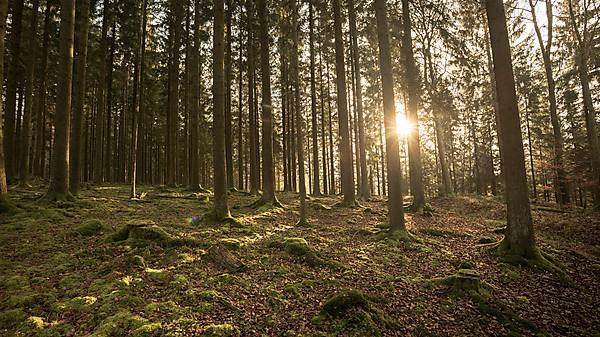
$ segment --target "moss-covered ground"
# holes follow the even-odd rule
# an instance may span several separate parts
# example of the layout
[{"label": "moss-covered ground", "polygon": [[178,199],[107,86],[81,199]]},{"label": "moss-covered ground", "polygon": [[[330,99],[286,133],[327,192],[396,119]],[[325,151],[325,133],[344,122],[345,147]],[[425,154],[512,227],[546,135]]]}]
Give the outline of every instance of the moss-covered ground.
[{"label": "moss-covered ground", "polygon": [[[433,211],[426,216],[406,214],[411,240],[396,240],[384,235],[387,212],[385,200],[374,198],[354,208],[330,207],[342,201],[340,197],[310,197],[308,226],[297,227],[298,194],[289,193],[277,194],[284,207],[249,207],[256,198],[240,192],[230,192],[231,215],[238,221],[222,224],[201,222],[200,218],[210,210],[211,196],[178,188],[139,186],[146,195],[143,200],[128,199],[128,185],[91,186],[83,190],[76,201],[52,203],[40,199],[46,186],[39,185],[26,189],[10,189],[11,197],[21,211],[0,217],[0,336],[424,336],[483,336],[492,335],[561,336],[595,336],[600,330],[600,215],[574,207],[562,213],[533,209],[539,247],[567,271],[568,281],[544,270],[510,265],[477,245],[500,240],[505,211],[499,199],[475,197],[430,200]],[[229,270],[223,266],[239,263],[244,267]],[[457,292],[457,277],[465,278]]]}]

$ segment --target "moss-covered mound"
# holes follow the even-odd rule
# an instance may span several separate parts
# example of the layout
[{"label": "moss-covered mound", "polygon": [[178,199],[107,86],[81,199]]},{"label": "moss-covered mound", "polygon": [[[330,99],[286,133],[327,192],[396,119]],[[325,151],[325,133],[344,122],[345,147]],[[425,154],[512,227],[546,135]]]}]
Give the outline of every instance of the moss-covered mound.
[{"label": "moss-covered mound", "polygon": [[189,238],[183,238],[169,233],[163,228],[150,221],[138,221],[126,225],[118,231],[110,236],[109,240],[113,242],[121,242],[126,241],[134,246],[147,246],[153,243],[162,247],[189,246],[201,246],[204,244],[197,240]]},{"label": "moss-covered mound", "polygon": [[313,320],[315,324],[321,325],[327,321],[335,321],[337,324],[330,324],[337,329],[336,333],[350,332],[353,335],[357,335],[382,336],[381,328],[392,327],[396,324],[382,310],[376,307],[374,299],[357,290],[351,289],[346,289],[328,299],[323,306],[319,315]]},{"label": "moss-covered mound", "polygon": [[308,243],[304,238],[296,237],[289,237],[282,240],[274,240],[269,243],[269,247],[281,249],[291,256],[310,266],[316,267],[317,266],[322,266],[326,264],[326,260],[322,258],[318,252],[308,244]]},{"label": "moss-covered mound", "polygon": [[112,229],[110,226],[106,225],[97,219],[92,219],[85,222],[78,226],[74,229],[75,233],[84,236],[92,236],[112,231]]}]

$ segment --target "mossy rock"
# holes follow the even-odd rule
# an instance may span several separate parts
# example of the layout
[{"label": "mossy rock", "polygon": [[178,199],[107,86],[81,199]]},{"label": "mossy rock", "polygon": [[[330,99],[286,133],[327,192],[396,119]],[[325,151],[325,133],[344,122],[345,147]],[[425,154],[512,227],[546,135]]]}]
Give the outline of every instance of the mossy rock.
[{"label": "mossy rock", "polygon": [[268,243],[268,247],[282,249],[291,256],[295,257],[308,265],[314,267],[326,265],[326,261],[321,257],[319,253],[309,246],[308,242],[304,238],[298,237],[287,237],[282,240],[273,240]]},{"label": "mossy rock", "polygon": [[73,230],[78,234],[84,236],[92,236],[101,234],[107,232],[112,231],[112,228],[97,219],[91,219],[78,226]]},{"label": "mossy rock", "polygon": [[143,337],[162,336],[163,329],[162,328],[162,324],[159,322],[154,322],[156,323],[151,323],[145,324],[133,330],[130,336],[133,337]]},{"label": "mossy rock", "polygon": [[[346,289],[335,295],[325,302],[318,316],[313,319],[314,324],[320,324],[327,320],[337,321],[329,326],[337,326],[342,330],[351,329],[355,335],[359,335],[382,336],[381,327],[393,327],[396,323],[392,320],[380,309],[375,306],[373,299],[367,296],[358,290],[350,289]],[[336,331],[337,334],[343,331]]]},{"label": "mossy rock", "polygon": [[165,282],[169,279],[170,275],[166,270],[162,269],[159,269],[147,268],[144,270],[146,273],[152,280],[160,282]]},{"label": "mossy rock", "polygon": [[10,329],[16,327],[20,323],[27,319],[27,314],[21,309],[13,309],[0,312],[0,329]]},{"label": "mossy rock", "polygon": [[203,332],[200,336],[207,337],[226,337],[233,336],[237,333],[237,329],[232,325],[227,323],[225,324],[212,324],[207,326],[203,328]]},{"label": "mossy rock", "polygon": [[153,243],[162,247],[191,246],[195,247],[203,245],[202,243],[194,239],[178,237],[169,233],[163,228],[150,221],[138,221],[126,225],[118,231],[109,237],[109,241],[116,242],[121,242],[126,241],[137,247],[143,247]]}]

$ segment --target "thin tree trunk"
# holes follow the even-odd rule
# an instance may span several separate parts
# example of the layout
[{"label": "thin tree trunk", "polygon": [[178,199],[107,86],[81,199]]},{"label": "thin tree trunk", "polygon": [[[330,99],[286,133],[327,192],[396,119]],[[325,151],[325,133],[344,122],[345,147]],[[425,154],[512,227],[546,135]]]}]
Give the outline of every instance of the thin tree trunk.
[{"label": "thin tree trunk", "polygon": [[94,183],[101,183],[103,180],[103,159],[104,135],[104,121],[106,101],[106,77],[108,41],[108,31],[110,23],[109,12],[110,14],[110,0],[104,0],[103,7],[104,5],[100,49],[100,83],[98,92],[98,96],[99,101],[95,124],[95,151],[94,162],[92,166],[94,174]]},{"label": "thin tree trunk", "polygon": [[247,50],[248,74],[249,82],[248,86],[249,96],[248,102],[249,110],[249,126],[250,160],[250,193],[254,195],[258,194],[259,185],[258,152],[258,141],[256,135],[256,130],[258,127],[256,122],[255,99],[255,79],[254,40],[254,16],[253,12],[254,10],[252,1],[247,1],[248,39]]},{"label": "thin tree trunk", "polygon": [[342,22],[340,0],[333,0],[334,20],[335,44],[337,87],[338,92],[337,96],[338,116],[340,140],[340,155],[342,182],[342,189],[344,197],[343,204],[348,206],[355,205],[355,199],[353,178],[352,151],[349,127],[349,115],[347,105],[347,97],[344,52],[342,29]]},{"label": "thin tree trunk", "polygon": [[190,164],[190,169],[191,173],[190,180],[190,186],[192,190],[200,190],[200,184],[199,149],[199,127],[200,101],[200,83],[199,79],[200,73],[200,56],[199,52],[200,48],[200,25],[201,17],[200,0],[195,0],[194,8],[193,41],[193,45],[191,59],[191,82],[192,98],[190,116],[190,139],[191,144],[190,149],[191,153]]},{"label": "thin tree trunk", "polygon": [[313,152],[312,169],[312,193],[316,195],[321,195],[320,184],[318,150],[318,141],[317,137],[318,133],[317,124],[317,103],[316,90],[315,67],[314,24],[314,15],[313,0],[309,1],[309,25],[310,63],[310,80],[311,102],[311,115],[312,137],[312,148]]},{"label": "thin tree trunk", "polygon": [[17,128],[16,126],[18,119],[15,119],[17,111],[17,91],[22,74],[20,62],[21,52],[21,42],[23,14],[24,1],[13,1],[11,21],[11,28],[10,41],[12,56],[8,64],[8,69],[6,91],[6,99],[4,115],[5,135],[4,150],[7,157],[12,159],[6,162],[6,173],[9,180],[18,173],[18,160],[16,144],[17,138],[16,132]]},{"label": "thin tree trunk", "polygon": [[43,177],[45,173],[45,150],[46,108],[47,104],[46,103],[47,94],[46,89],[48,73],[48,53],[50,38],[50,15],[53,7],[50,3],[46,3],[44,23],[44,32],[42,45],[40,73],[38,77],[39,79],[37,90],[37,105],[34,110],[36,114],[36,137],[34,170],[36,175]]},{"label": "thin tree trunk", "polygon": [[137,157],[138,133],[141,108],[143,97],[142,65],[145,46],[146,18],[146,0],[139,0],[139,26],[137,39],[138,44],[135,53],[134,77],[133,90],[132,128],[131,141],[131,153],[130,184],[131,184],[130,197],[135,199],[137,196],[136,190],[137,174]]},{"label": "thin tree trunk", "polygon": [[33,102],[34,76],[37,42],[37,23],[39,4],[39,0],[33,0],[29,29],[28,50],[26,69],[25,86],[25,101],[21,139],[20,157],[21,156],[19,172],[19,182],[20,186],[28,186],[29,171],[32,127]]},{"label": "thin tree trunk", "polygon": [[[9,198],[6,176],[4,149],[4,129],[3,122],[0,118],[0,214],[5,213],[11,210],[13,206]],[[6,27],[6,23],[8,8],[8,0],[0,0],[0,78],[4,78],[4,60]],[[0,115],[4,112],[2,103],[0,99]],[[3,86],[0,86],[0,97],[2,97]]]},{"label": "thin tree trunk", "polygon": [[232,0],[227,0],[226,3],[227,7],[226,14],[226,39],[225,62],[225,125],[225,137],[226,165],[227,189],[234,189],[233,166],[233,148],[232,125],[232,91],[231,87],[232,79],[232,21],[233,9]]}]

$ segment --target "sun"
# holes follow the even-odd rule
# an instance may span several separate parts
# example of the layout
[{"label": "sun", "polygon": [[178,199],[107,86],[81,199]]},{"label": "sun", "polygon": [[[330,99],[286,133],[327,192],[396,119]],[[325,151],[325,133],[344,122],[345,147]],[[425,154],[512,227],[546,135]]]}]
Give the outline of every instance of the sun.
[{"label": "sun", "polygon": [[398,136],[403,137],[404,137],[411,133],[413,126],[412,124],[406,117],[403,113],[397,113],[396,118],[396,127]]}]

